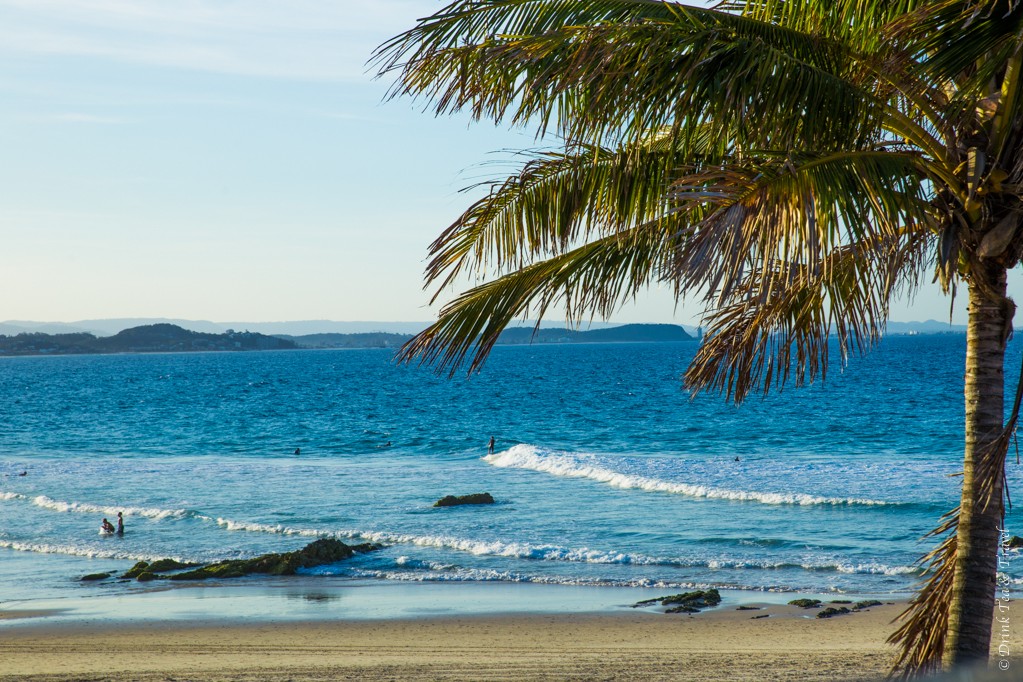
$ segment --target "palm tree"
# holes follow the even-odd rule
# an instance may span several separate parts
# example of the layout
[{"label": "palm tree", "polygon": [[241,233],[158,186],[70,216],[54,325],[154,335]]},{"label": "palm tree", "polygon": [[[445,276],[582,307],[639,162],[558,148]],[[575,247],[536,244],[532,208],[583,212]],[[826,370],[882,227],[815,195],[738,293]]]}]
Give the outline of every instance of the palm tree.
[{"label": "palm tree", "polygon": [[517,317],[564,307],[572,320],[608,315],[650,283],[670,283],[677,297],[704,303],[706,336],[683,380],[688,389],[721,391],[738,403],[751,393],[825,377],[833,337],[842,363],[880,340],[893,298],[912,294],[933,275],[950,295],[964,286],[968,297],[965,451],[961,504],[935,532],[946,538],[928,558],[929,579],[907,609],[892,641],[902,645],[896,669],[907,675],[988,658],[1003,500],[1004,461],[1018,408],[1004,421],[1003,364],[1015,306],[1007,296],[1006,274],[1023,253],[1023,80],[1023,4],[1017,0],[727,0],[710,9],[653,0],[458,0],[378,48],[379,72],[396,78],[391,94],[424,99],[438,115],[463,110],[476,118],[532,127],[551,146],[531,152],[517,173],[497,181],[433,242],[425,281],[440,294],[451,285],[476,282],[442,308],[438,321],[408,343],[401,354],[452,371],[464,362],[480,368],[504,326]]}]

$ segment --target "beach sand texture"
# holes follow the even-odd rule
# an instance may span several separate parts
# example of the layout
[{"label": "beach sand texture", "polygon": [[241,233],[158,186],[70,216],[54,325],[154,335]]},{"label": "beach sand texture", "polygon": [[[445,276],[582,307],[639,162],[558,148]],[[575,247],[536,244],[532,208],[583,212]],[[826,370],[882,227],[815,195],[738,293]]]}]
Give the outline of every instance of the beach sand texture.
[{"label": "beach sand texture", "polygon": [[[397,620],[243,624],[208,626],[149,622],[127,626],[91,625],[64,626],[43,624],[5,629],[0,640],[0,680],[647,680],[857,680],[881,678],[887,670],[893,650],[883,643],[901,606],[889,605],[823,621],[794,607],[773,605],[759,611],[723,611],[703,613],[694,617],[656,614],[487,616]],[[1013,633],[1012,651],[1023,651],[1022,627]],[[1011,661],[1013,667],[1023,671],[1022,658]],[[771,613],[770,619],[751,617]]]}]

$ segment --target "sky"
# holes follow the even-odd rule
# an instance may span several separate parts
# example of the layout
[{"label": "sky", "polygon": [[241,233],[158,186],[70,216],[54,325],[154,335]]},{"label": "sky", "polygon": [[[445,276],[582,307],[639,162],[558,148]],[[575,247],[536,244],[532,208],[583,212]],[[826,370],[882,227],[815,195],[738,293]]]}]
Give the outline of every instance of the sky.
[{"label": "sky", "polygon": [[[438,314],[421,285],[428,245],[472,200],[462,189],[499,172],[510,151],[537,145],[532,131],[500,128],[459,116],[439,118],[408,99],[385,100],[390,81],[378,79],[367,62],[375,47],[443,5],[431,0],[0,0],[0,289],[0,320],[70,321],[130,317],[263,321],[322,319],[343,320],[430,320]],[[692,303],[677,307],[668,290],[655,287],[614,315],[613,321],[698,324],[700,308]],[[895,307],[892,320],[949,319],[949,303],[935,288]],[[964,321],[961,300],[954,321]]]}]

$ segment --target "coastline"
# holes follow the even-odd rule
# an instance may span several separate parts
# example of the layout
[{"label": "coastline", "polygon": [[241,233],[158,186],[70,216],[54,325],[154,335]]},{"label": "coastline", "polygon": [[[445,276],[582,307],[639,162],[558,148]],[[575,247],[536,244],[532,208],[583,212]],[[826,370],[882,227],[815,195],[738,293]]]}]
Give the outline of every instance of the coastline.
[{"label": "coastline", "polygon": [[163,680],[184,675],[190,680],[324,680],[341,679],[530,680],[534,679],[841,680],[880,679],[887,672],[893,650],[883,643],[902,604],[890,604],[835,618],[817,619],[797,607],[766,603],[761,611],[738,611],[728,606],[694,615],[654,613],[629,609],[611,613],[464,615],[414,618],[316,621],[246,620],[179,622],[155,619],[131,623],[81,622],[52,625],[47,618],[30,627],[6,628],[0,642],[0,680]]},{"label": "coastline", "polygon": [[[379,581],[326,581],[319,579],[161,589],[140,593],[3,604],[0,613],[0,680],[164,680],[185,676],[190,680],[368,680],[427,679],[443,680],[626,679],[661,680],[856,680],[884,678],[895,652],[885,641],[906,601],[888,598],[883,605],[827,619],[816,619],[816,611],[786,604],[807,594],[722,590],[723,604],[695,614],[665,614],[662,607],[630,608],[637,600],[674,592],[671,588],[621,588],[495,583],[402,584]],[[1013,651],[1023,651],[1023,628],[1014,634]],[[831,594],[817,597],[857,601],[859,596]]]}]

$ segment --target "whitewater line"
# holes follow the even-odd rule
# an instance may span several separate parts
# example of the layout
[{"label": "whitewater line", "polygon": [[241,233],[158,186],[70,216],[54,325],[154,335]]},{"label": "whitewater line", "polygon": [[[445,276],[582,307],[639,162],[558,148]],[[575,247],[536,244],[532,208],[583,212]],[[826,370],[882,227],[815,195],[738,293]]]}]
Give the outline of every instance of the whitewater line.
[{"label": "whitewater line", "polygon": [[620,489],[635,489],[676,494],[698,498],[756,502],[777,505],[845,505],[888,506],[890,502],[866,499],[823,497],[800,493],[765,493],[734,490],[682,483],[677,483],[641,476],[621,473],[599,466],[585,463],[578,458],[562,455],[540,455],[533,446],[517,445],[506,451],[482,457],[482,461],[499,468],[513,468],[537,471],[563,477],[587,479],[607,484]]}]

